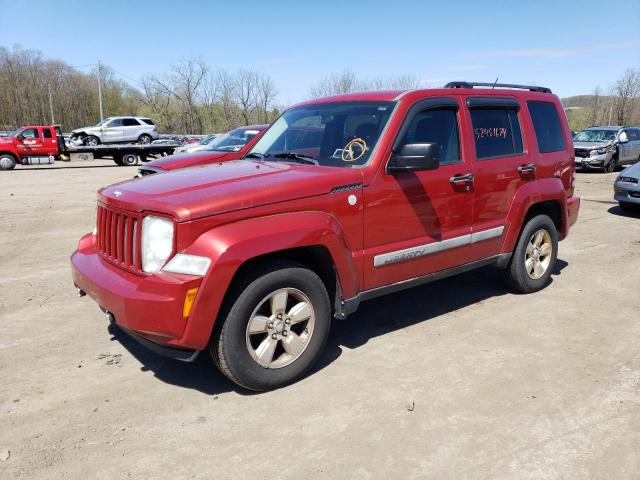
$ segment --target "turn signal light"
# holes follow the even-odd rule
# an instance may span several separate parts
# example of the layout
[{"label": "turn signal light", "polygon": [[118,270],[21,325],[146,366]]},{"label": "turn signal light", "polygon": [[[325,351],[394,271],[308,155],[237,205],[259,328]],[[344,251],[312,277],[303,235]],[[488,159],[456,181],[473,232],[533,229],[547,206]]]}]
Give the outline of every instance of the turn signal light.
[{"label": "turn signal light", "polygon": [[183,308],[183,317],[188,317],[195,300],[198,290],[197,286],[196,288],[192,288],[187,291],[185,297]]}]

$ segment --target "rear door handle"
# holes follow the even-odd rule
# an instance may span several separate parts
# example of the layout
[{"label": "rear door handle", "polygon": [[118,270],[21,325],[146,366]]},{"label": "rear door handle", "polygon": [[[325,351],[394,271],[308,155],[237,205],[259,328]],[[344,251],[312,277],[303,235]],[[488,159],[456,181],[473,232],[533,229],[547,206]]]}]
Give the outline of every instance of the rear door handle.
[{"label": "rear door handle", "polygon": [[474,179],[474,175],[469,173],[470,174],[461,174],[450,177],[449,182],[453,185],[459,185],[465,183],[473,183]]},{"label": "rear door handle", "polygon": [[521,165],[517,167],[517,169],[520,174],[531,174],[535,172],[536,170],[536,165],[534,164],[530,164],[526,165]]}]

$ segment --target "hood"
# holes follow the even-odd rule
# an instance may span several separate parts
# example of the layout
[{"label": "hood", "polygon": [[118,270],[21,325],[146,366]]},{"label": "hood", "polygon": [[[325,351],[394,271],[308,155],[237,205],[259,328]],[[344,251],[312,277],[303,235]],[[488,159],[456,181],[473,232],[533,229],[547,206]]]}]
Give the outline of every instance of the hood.
[{"label": "hood", "polygon": [[189,152],[177,153],[150,162],[146,165],[159,169],[168,171],[183,168],[203,165],[225,161],[239,159],[242,155],[238,152],[227,152],[205,151]]},{"label": "hood", "polygon": [[638,162],[624,169],[619,175],[620,176],[624,176],[634,178],[640,180],[640,162]]},{"label": "hood", "polygon": [[362,182],[362,171],[358,169],[248,160],[238,160],[204,167],[181,169],[170,173],[151,175],[105,187],[98,192],[99,201],[115,207],[137,212],[152,211],[170,214],[179,222],[232,211],[320,195],[327,194],[335,187]]},{"label": "hood", "polygon": [[573,142],[574,148],[591,150],[594,149],[605,147],[611,145],[612,142]]},{"label": "hood", "polygon": [[12,143],[14,138],[13,136],[0,136],[0,143]]}]

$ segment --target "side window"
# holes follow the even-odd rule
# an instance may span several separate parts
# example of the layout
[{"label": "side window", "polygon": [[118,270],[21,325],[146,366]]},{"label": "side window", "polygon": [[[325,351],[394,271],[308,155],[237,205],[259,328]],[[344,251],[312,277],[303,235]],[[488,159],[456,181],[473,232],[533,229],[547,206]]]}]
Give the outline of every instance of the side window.
[{"label": "side window", "polygon": [[470,110],[472,122],[477,160],[499,157],[511,156],[523,153],[523,146],[521,130],[516,109],[496,108],[478,108]]},{"label": "side window", "polygon": [[37,129],[33,128],[29,129],[26,129],[21,132],[23,137],[26,139],[31,138],[39,138],[39,133]]},{"label": "side window", "polygon": [[425,110],[417,114],[412,120],[400,145],[415,143],[437,143],[439,147],[439,154],[440,164],[450,164],[459,162],[461,158],[459,142],[459,132],[457,116],[457,111],[453,108],[435,108]]},{"label": "side window", "polygon": [[123,124],[123,126],[139,126],[140,124],[136,119],[130,118],[126,118],[122,120]]},{"label": "side window", "polygon": [[150,119],[145,118],[141,120],[143,121],[141,122],[143,122],[148,125],[155,125],[153,121]]},{"label": "side window", "polygon": [[629,141],[636,141],[640,140],[639,130],[637,129],[627,129],[627,132]]},{"label": "side window", "polygon": [[532,101],[527,102],[527,103],[535,131],[538,145],[539,152],[542,153],[561,151],[565,149],[565,142],[560,120],[555,106],[552,102]]},{"label": "side window", "polygon": [[43,128],[43,138],[46,138],[51,139],[52,137],[51,129],[49,128]]},{"label": "side window", "polygon": [[119,127],[123,126],[123,120],[121,119],[113,119],[107,126],[108,128]]}]

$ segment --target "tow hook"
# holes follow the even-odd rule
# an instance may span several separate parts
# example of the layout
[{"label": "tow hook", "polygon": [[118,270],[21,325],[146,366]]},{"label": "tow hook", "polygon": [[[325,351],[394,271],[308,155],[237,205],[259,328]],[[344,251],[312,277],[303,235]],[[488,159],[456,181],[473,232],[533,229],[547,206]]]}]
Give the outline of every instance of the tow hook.
[{"label": "tow hook", "polygon": [[115,318],[113,314],[111,312],[105,311],[105,317],[109,323],[113,323],[115,322]]},{"label": "tow hook", "polygon": [[85,292],[81,289],[78,286],[76,289],[78,297],[82,297],[86,296],[86,292]]}]

